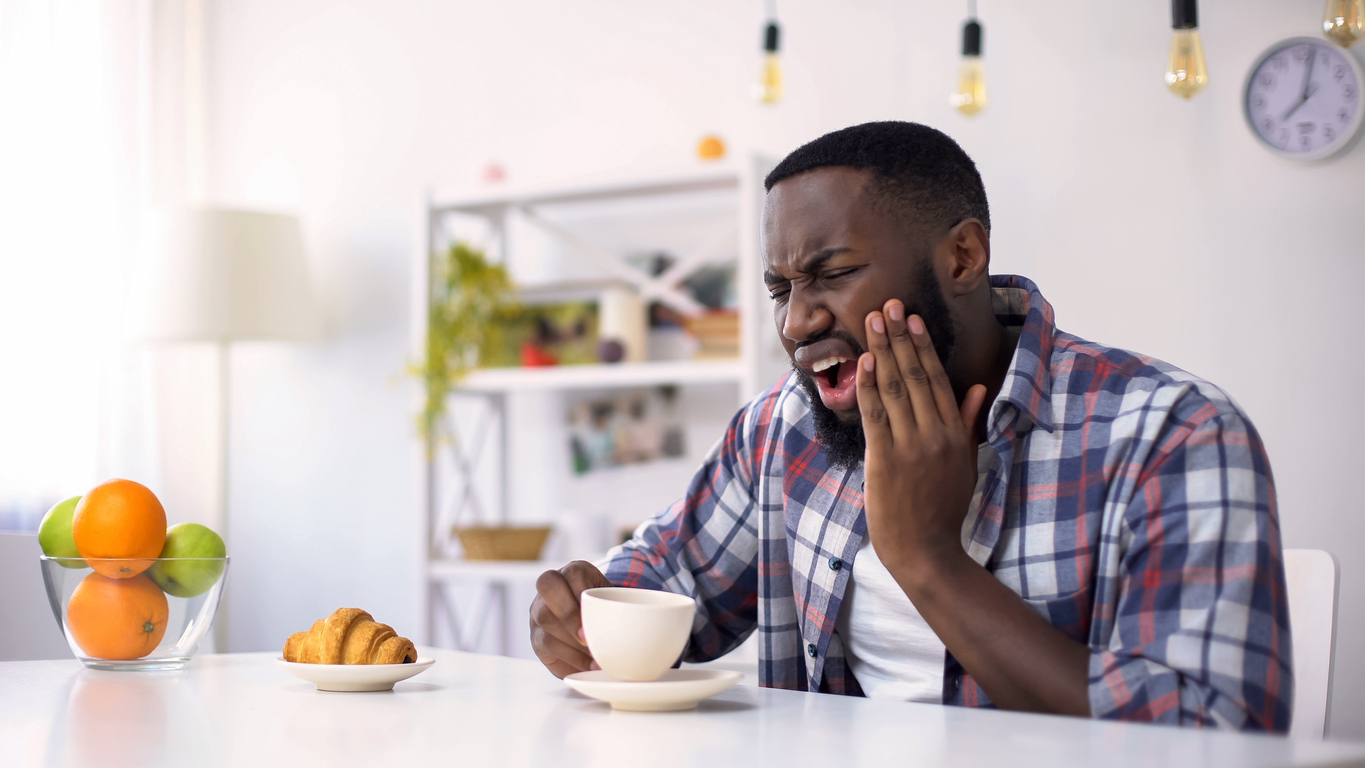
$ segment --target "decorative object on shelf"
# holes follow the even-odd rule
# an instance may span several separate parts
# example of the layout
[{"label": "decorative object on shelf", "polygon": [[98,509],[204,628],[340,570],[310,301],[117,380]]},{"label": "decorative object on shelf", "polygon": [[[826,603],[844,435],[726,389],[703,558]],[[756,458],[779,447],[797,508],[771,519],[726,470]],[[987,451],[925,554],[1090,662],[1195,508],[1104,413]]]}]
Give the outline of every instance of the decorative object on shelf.
[{"label": "decorative object on shelf", "polygon": [[410,365],[410,372],[422,379],[425,386],[424,408],[418,418],[418,427],[430,450],[438,438],[449,394],[466,374],[477,364],[486,350],[500,346],[502,342],[502,324],[517,313],[511,301],[514,288],[504,266],[489,264],[484,253],[463,242],[454,243],[434,267],[437,274],[429,307],[424,357],[420,364]]},{"label": "decorative object on shelf", "polygon": [[677,389],[671,385],[651,389],[620,392],[612,397],[578,401],[569,408],[569,443],[573,472],[577,475],[608,468],[686,456],[683,422],[679,410]]},{"label": "decorative object on shelf", "polygon": [[1168,89],[1179,96],[1188,99],[1203,90],[1208,84],[1208,73],[1198,29],[1197,0],[1172,0],[1172,39],[1165,76]]},{"label": "decorative object on shelf", "polygon": [[[597,362],[595,351],[598,340],[596,304],[589,301],[563,301],[552,303],[520,303],[506,307],[498,321],[496,336],[488,339],[479,356],[479,368],[538,367],[591,364]],[[527,300],[527,293],[521,293],[520,297]]]},{"label": "decorative object on shelf", "polygon": [[738,312],[734,310],[717,309],[707,311],[699,316],[686,318],[685,325],[687,332],[697,339],[699,346],[694,359],[731,359],[739,357],[740,349],[740,320]]},{"label": "decorative object on shelf", "polygon": [[552,530],[551,526],[504,526],[455,526],[452,531],[458,538],[464,550],[465,559],[480,561],[537,561]]},{"label": "decorative object on shelf", "polygon": [[700,159],[705,160],[719,160],[724,158],[726,151],[726,146],[723,140],[719,137],[715,135],[707,135],[701,139],[697,147],[697,154]]},{"label": "decorative object on shelf", "polygon": [[759,82],[755,86],[755,95],[763,104],[777,104],[783,96],[783,84],[779,53],[780,47],[780,29],[777,19],[776,0],[768,0],[767,5],[768,21],[764,29],[763,44],[763,60]]},{"label": "decorative object on shelf", "polygon": [[950,103],[961,113],[969,116],[977,114],[988,105],[982,60],[981,62],[983,29],[977,18],[975,0],[969,0],[969,20],[963,25],[962,59],[959,72],[957,88],[950,98]]},{"label": "decorative object on shelf", "polygon": [[1365,69],[1348,51],[1316,37],[1297,37],[1275,42],[1252,63],[1243,90],[1243,113],[1249,127],[1265,148],[1283,158],[1304,162],[1323,160],[1339,155],[1360,137],[1365,113],[1361,103],[1361,88],[1365,83]]},{"label": "decorative object on shelf", "polygon": [[559,359],[535,341],[528,341],[521,344],[520,355],[522,367],[546,367],[559,365]]},{"label": "decorative object on shelf", "polygon": [[1324,34],[1343,48],[1349,48],[1365,36],[1365,0],[1327,0],[1323,21]]},{"label": "decorative object on shelf", "polygon": [[598,309],[598,335],[601,340],[611,340],[619,342],[624,348],[623,362],[637,363],[646,361],[647,341],[647,321],[645,304],[640,294],[628,288],[608,288],[600,293]]},{"label": "decorative object on shelf", "polygon": [[624,358],[625,354],[625,350],[624,346],[621,342],[614,339],[607,339],[599,342],[597,349],[597,356],[599,361],[605,363],[612,364],[621,362]]}]

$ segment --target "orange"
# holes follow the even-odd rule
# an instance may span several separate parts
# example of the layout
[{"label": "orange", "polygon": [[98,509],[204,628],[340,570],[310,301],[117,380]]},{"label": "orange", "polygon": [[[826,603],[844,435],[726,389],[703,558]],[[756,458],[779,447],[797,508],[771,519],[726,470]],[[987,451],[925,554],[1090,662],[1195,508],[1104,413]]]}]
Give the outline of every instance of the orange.
[{"label": "orange", "polygon": [[709,135],[703,138],[699,143],[697,147],[697,153],[700,158],[704,160],[717,160],[724,157],[726,150],[724,142],[719,136]]},{"label": "orange", "polygon": [[168,618],[168,602],[162,590],[145,574],[113,580],[99,573],[89,573],[73,592],[67,605],[67,626],[79,646],[90,656],[103,659],[124,660],[141,658],[155,649],[165,634]]},{"label": "orange", "polygon": [[[164,508],[154,494],[144,486],[134,481],[115,479],[98,485],[83,496],[75,509],[72,521],[72,534],[78,551],[95,571],[112,578],[129,578],[146,570],[159,555],[164,544],[167,526]],[[91,558],[140,558],[141,562],[94,563]]]}]

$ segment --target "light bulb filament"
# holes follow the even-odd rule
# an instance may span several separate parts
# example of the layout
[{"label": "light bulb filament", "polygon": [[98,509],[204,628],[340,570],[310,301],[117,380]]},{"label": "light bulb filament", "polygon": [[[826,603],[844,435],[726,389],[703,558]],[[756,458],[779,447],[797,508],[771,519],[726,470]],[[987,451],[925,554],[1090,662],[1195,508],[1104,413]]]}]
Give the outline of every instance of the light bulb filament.
[{"label": "light bulb filament", "polygon": [[1323,28],[1326,36],[1343,47],[1350,47],[1365,36],[1365,0],[1328,0],[1324,13]]},{"label": "light bulb filament", "polygon": [[1208,85],[1208,74],[1198,30],[1194,28],[1174,29],[1165,77],[1166,84],[1171,91],[1187,99],[1203,90]]},{"label": "light bulb filament", "polygon": [[960,67],[957,89],[950,97],[950,104],[964,115],[975,115],[987,106],[987,97],[983,66],[979,56],[965,56]]}]

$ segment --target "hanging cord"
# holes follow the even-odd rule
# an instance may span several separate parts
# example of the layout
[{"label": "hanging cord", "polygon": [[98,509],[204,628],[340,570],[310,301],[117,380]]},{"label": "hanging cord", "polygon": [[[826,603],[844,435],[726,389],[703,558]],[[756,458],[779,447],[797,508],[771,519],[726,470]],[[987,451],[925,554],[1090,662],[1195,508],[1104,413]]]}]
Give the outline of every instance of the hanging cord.
[{"label": "hanging cord", "polygon": [[765,0],[765,5],[768,21],[777,21],[777,7],[776,0]]},{"label": "hanging cord", "polygon": [[977,19],[977,7],[976,0],[968,0],[968,13],[969,19]]}]

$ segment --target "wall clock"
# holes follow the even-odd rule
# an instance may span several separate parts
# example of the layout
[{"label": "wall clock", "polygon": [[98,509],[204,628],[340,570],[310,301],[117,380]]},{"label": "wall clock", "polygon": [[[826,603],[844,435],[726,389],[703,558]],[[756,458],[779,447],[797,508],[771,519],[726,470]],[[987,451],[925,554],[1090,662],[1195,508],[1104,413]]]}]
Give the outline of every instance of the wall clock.
[{"label": "wall clock", "polygon": [[1243,91],[1243,110],[1250,129],[1265,147],[1275,154],[1292,160],[1308,162],[1326,159],[1341,152],[1351,145],[1360,133],[1365,112],[1362,108],[1361,88],[1365,83],[1365,70],[1350,52],[1318,38],[1296,37],[1277,42],[1259,56],[1250,69]]}]

